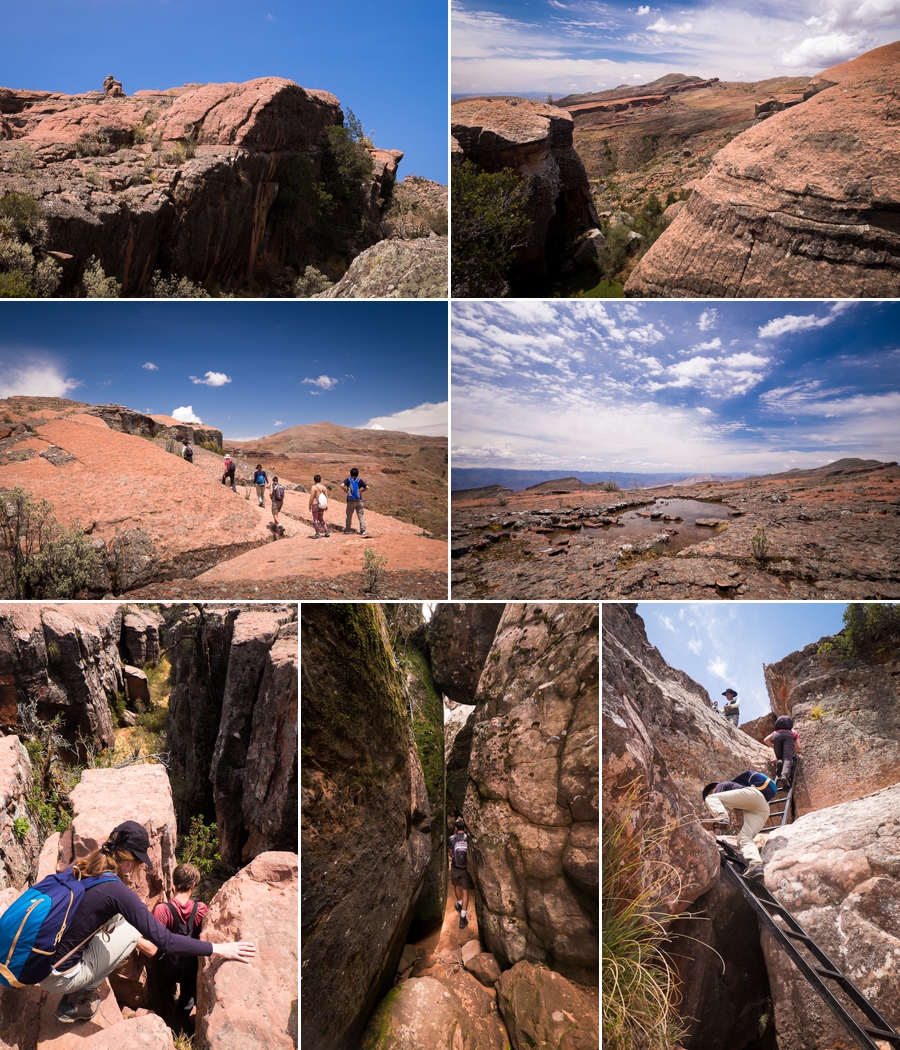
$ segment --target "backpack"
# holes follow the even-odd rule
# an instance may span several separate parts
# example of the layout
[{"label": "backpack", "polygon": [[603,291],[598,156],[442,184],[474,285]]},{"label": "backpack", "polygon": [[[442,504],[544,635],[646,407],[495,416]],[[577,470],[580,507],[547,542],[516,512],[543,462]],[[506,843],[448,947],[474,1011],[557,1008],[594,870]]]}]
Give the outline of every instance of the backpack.
[{"label": "backpack", "polygon": [[317,498],[317,503],[319,508],[325,510],[328,506],[328,502],[326,494],[324,492],[320,492]]},{"label": "backpack", "polygon": [[349,478],[347,483],[348,491],[348,499],[361,500],[359,484],[359,478]]},{"label": "backpack", "polygon": [[186,460],[191,461],[193,454],[193,450],[190,445],[186,445],[183,451],[184,457]]},{"label": "backpack", "polygon": [[267,481],[266,474],[262,471],[258,471],[256,474],[255,483],[258,485],[265,485]]},{"label": "backpack", "polygon": [[235,461],[227,458],[224,462],[225,470],[225,474],[231,475],[236,472],[236,465]]},{"label": "backpack", "polygon": [[[47,876],[22,894],[0,916],[0,985],[15,987],[38,984],[50,974],[58,947],[81,902],[86,889],[103,882],[118,880],[118,876],[111,872],[92,877],[78,878],[71,867],[63,872]],[[95,932],[61,959],[55,961],[56,966],[73,954],[99,931]]]},{"label": "backpack", "polygon": [[767,775],[756,771],[749,770],[733,778],[734,782],[759,789],[768,803],[777,795],[777,786]]},{"label": "backpack", "polygon": [[283,501],[285,493],[284,487],[280,484],[278,484],[273,486],[272,494],[272,498],[277,501]]},{"label": "backpack", "polygon": [[462,838],[457,840],[453,845],[452,858],[452,863],[455,868],[467,868],[467,837],[465,833],[460,833]]},{"label": "backpack", "polygon": [[[193,981],[195,984],[198,971],[198,957],[193,955],[173,954],[163,954],[158,961],[160,976],[174,985],[176,983],[183,986]],[[172,933],[193,938],[196,924],[196,917],[199,905],[199,901],[194,901],[190,915],[186,923],[181,917],[173,902],[164,902],[173,919]]]}]

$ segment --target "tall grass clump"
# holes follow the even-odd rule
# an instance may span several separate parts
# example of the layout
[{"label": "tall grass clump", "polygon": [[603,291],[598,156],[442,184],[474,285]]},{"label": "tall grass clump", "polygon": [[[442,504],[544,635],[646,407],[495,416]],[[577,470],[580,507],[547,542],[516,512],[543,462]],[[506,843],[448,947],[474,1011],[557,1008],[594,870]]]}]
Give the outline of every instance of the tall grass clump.
[{"label": "tall grass clump", "polygon": [[620,803],[602,822],[602,1021],[604,1050],[672,1050],[687,1032],[676,1011],[680,1000],[674,969],[664,947],[674,918],[668,906],[678,875],[667,861],[660,859],[660,844],[673,829],[647,829],[640,816],[641,795],[636,784],[626,791]]}]

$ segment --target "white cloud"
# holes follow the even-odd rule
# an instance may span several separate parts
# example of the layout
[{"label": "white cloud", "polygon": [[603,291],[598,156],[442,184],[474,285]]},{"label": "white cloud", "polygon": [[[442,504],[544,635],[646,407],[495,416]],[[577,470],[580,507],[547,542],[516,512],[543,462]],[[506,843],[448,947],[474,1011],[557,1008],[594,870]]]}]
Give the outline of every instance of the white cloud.
[{"label": "white cloud", "polygon": [[638,16],[647,16],[650,12],[650,6],[639,6],[637,10]]},{"label": "white cloud", "polygon": [[832,322],[833,317],[820,318],[814,315],[797,315],[790,314],[774,319],[758,329],[759,338],[773,338],[784,334],[802,331],[826,326]]},{"label": "white cloud", "polygon": [[866,49],[866,34],[835,32],[819,36],[807,38],[790,50],[781,53],[780,58],[784,65],[793,69],[809,69],[820,70],[849,60],[857,56]]},{"label": "white cloud", "polygon": [[204,380],[194,376],[190,376],[191,381],[196,385],[206,385],[212,387],[219,387],[232,382],[231,378],[223,373],[211,371],[206,371]]},{"label": "white cloud", "polygon": [[689,649],[696,655],[700,653],[703,647],[702,640],[697,636],[693,636],[687,643]]},{"label": "white cloud", "polygon": [[183,406],[173,410],[172,417],[181,422],[196,424],[202,424],[203,421],[193,412],[192,406]]},{"label": "white cloud", "polygon": [[702,331],[706,331],[716,327],[718,312],[716,308],[711,308],[701,313],[698,323],[698,328]]},{"label": "white cloud", "polygon": [[277,420],[275,420],[274,423],[275,426],[279,426],[283,425],[283,421]]},{"label": "white cloud", "polygon": [[372,418],[364,425],[364,429],[384,429],[424,435],[446,436],[448,432],[448,401],[440,403],[424,403],[414,408],[400,411],[391,415]]},{"label": "white cloud", "polygon": [[65,397],[67,392],[81,386],[82,382],[71,378],[67,378],[55,362],[35,360],[31,351],[24,351],[31,359],[26,364],[0,365],[0,397],[8,397],[18,395]]},{"label": "white cloud", "polygon": [[696,352],[701,352],[718,349],[722,348],[722,340],[718,337],[715,338],[707,342],[696,344],[691,347],[692,350]]},{"label": "white cloud", "polygon": [[708,665],[708,669],[711,674],[724,681],[728,680],[730,676],[727,664],[721,656],[716,656]]},{"label": "white cloud", "polygon": [[667,388],[696,388],[713,397],[732,397],[744,394],[764,380],[768,370],[770,358],[748,352],[743,352],[724,357],[714,357],[696,356],[669,366],[665,373],[671,378],[666,382],[650,382],[646,387],[651,393]]},{"label": "white cloud", "polygon": [[647,30],[663,33],[667,33],[684,34],[690,32],[693,27],[692,23],[687,22],[680,25],[666,22],[665,17],[660,17],[656,22],[647,26]]},{"label": "white cloud", "polygon": [[[339,381],[337,378],[333,378],[326,375],[322,375],[315,379],[311,378],[304,378],[301,383],[312,385],[321,388],[322,391],[329,390],[338,385]],[[315,394],[315,391],[310,392]]]},{"label": "white cloud", "polygon": [[141,368],[151,371],[159,371],[158,366],[151,362],[146,362]]}]

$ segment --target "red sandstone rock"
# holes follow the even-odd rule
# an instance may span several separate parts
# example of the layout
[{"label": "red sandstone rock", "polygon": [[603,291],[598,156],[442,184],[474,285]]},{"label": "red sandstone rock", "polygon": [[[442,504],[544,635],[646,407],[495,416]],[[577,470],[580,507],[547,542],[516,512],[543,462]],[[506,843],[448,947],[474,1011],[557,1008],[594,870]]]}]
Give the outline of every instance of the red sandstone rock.
[{"label": "red sandstone rock", "polygon": [[120,1021],[114,1026],[95,1033],[77,1044],[87,1050],[119,1050],[135,1048],[139,1050],[173,1050],[174,1044],[172,1032],[158,1014],[146,1013]]},{"label": "red sandstone rock", "polygon": [[895,211],[900,195],[896,101],[894,97],[900,65],[900,41],[824,71],[810,83],[807,101],[774,115],[738,136],[716,156],[710,173],[701,180],[684,209],[641,260],[626,285],[626,296],[791,297],[797,296],[896,297],[900,288],[900,238],[888,217]]},{"label": "red sandstone rock", "polygon": [[[35,864],[40,850],[40,842],[37,829],[33,825],[26,803],[32,781],[32,767],[28,756],[17,735],[0,737],[0,889],[9,886],[21,890],[31,883]],[[27,833],[20,836],[14,829],[15,820],[24,820],[28,825]]]},{"label": "red sandstone rock", "polygon": [[298,859],[297,854],[273,852],[262,854],[221,887],[211,903],[203,928],[203,938],[216,942],[246,940],[254,942],[258,956],[248,965],[213,958],[203,961],[198,981],[196,1042],[221,1050],[260,1050],[274,1048],[292,1050],[296,1047],[298,951]]},{"label": "red sandstone rock", "polygon": [[515,1050],[528,1050],[532,1047],[552,1046],[564,1050],[599,1050],[598,1010],[595,995],[568,981],[558,973],[522,961],[501,975],[498,986],[500,1008]]}]

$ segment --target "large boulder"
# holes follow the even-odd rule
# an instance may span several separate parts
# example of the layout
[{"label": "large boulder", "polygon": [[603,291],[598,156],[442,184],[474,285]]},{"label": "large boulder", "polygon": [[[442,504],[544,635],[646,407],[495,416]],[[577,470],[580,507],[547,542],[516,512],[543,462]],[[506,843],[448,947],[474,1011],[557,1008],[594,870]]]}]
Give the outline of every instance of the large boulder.
[{"label": "large boulder", "polygon": [[174,1050],[174,1041],[172,1032],[159,1015],[153,1013],[148,1013],[122,1020],[111,1028],[107,1028],[88,1036],[76,1044],[86,1050],[120,1050],[124,1046],[138,1050]]},{"label": "large boulder", "polygon": [[439,603],[436,607],[427,631],[429,660],[436,687],[455,703],[473,705],[480,677],[489,654],[504,608],[503,603]]},{"label": "large boulder", "polygon": [[475,705],[460,705],[448,713],[445,722],[445,780],[446,794],[457,814],[462,815],[469,781],[469,767],[475,722],[476,709]]},{"label": "large boulder", "polygon": [[561,1050],[599,1050],[598,1004],[595,990],[587,990],[567,980],[560,974],[523,960],[501,975],[498,985],[499,1006],[508,1030],[513,1050],[531,1050],[538,1047],[552,1047]]},{"label": "large boulder", "polygon": [[697,183],[684,209],[644,256],[625,285],[627,297],[896,297],[900,288],[900,236],[891,217],[900,203],[900,177],[895,92],[900,64],[900,41],[824,71],[808,85],[805,102],[776,114],[739,135],[716,155],[710,172]]},{"label": "large boulder", "polygon": [[297,974],[298,856],[287,852],[263,852],[222,886],[211,902],[203,927],[203,938],[215,943],[246,940],[255,944],[258,953],[250,965],[209,957],[200,966],[197,993],[196,1044],[220,1050],[259,1050],[272,1047],[296,1050]]},{"label": "large boulder", "polygon": [[26,801],[32,788],[32,766],[27,753],[16,735],[0,737],[0,890],[10,887],[21,890],[32,883],[41,845],[37,828],[33,824]]},{"label": "large boulder", "polygon": [[509,168],[529,179],[529,225],[527,243],[517,254],[515,266],[516,280],[525,284],[546,277],[548,240],[564,228],[571,238],[599,226],[584,166],[573,145],[574,118],[564,110],[535,100],[513,97],[464,98],[453,103],[451,110],[451,128],[457,154],[464,160],[472,160],[483,171],[496,172]]},{"label": "large boulder", "polygon": [[118,644],[122,625],[122,607],[112,604],[95,603],[37,604],[0,604],[0,724],[6,732],[14,732],[22,720],[20,709],[28,705],[36,716],[48,722],[60,714],[62,735],[74,743],[80,734],[102,748],[111,746],[115,736],[109,704],[125,689]]},{"label": "large boulder", "polygon": [[483,941],[504,968],[523,960],[548,964],[563,973],[591,983],[597,980],[599,868],[598,864],[599,756],[598,607],[538,603],[507,605],[479,683],[464,816],[472,834],[479,931]]},{"label": "large boulder", "polygon": [[[766,886],[894,1027],[900,1026],[900,900],[897,843],[899,833],[900,783],[865,797],[810,813],[770,835],[763,853]],[[765,933],[762,940],[770,979],[779,1045],[801,1050],[820,1050],[847,1039],[843,1029],[773,939]]]},{"label": "large boulder", "polygon": [[341,280],[315,298],[446,298],[448,293],[448,237],[431,236],[411,239],[385,239],[365,250],[355,258]]},{"label": "large boulder", "polygon": [[302,1042],[306,1050],[349,1050],[356,1045],[366,1021],[393,979],[432,855],[432,829],[427,790],[412,731],[404,677],[395,660],[384,614],[377,604],[305,604],[301,610],[302,729],[304,754],[301,788],[303,857],[301,989]]},{"label": "large boulder", "polygon": [[791,714],[802,745],[801,763],[793,796],[800,814],[833,806],[900,782],[900,698],[898,694],[900,659],[896,640],[886,643],[879,652],[852,658],[837,658],[827,637],[763,668],[774,714]]}]

